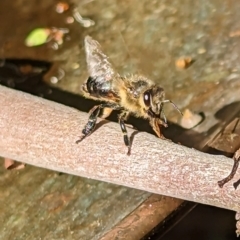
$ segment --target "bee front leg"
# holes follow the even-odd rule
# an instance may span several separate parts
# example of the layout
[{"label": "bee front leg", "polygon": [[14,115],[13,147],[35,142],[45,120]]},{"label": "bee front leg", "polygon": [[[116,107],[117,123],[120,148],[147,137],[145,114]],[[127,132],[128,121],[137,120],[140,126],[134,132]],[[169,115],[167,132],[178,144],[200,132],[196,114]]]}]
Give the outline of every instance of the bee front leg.
[{"label": "bee front leg", "polygon": [[124,142],[125,144],[128,148],[127,156],[128,155],[132,154],[131,153],[131,146],[129,138],[127,132],[125,124],[124,120],[125,121],[126,121],[129,115],[129,112],[123,111],[119,116],[119,122],[123,135]]},{"label": "bee front leg", "polygon": [[159,118],[153,118],[151,119],[150,120],[150,124],[152,127],[154,131],[157,135],[159,138],[164,139],[165,139],[165,138],[161,132],[160,126],[163,125],[165,127],[169,126]]},{"label": "bee front leg", "polygon": [[76,141],[77,144],[82,141],[85,137],[89,136],[93,131],[96,125],[97,119],[100,113],[100,110],[104,108],[110,108],[114,110],[117,109],[119,109],[119,106],[115,104],[109,103],[105,103],[93,107],[90,111],[90,115],[87,123],[82,131],[82,135],[79,140]]}]

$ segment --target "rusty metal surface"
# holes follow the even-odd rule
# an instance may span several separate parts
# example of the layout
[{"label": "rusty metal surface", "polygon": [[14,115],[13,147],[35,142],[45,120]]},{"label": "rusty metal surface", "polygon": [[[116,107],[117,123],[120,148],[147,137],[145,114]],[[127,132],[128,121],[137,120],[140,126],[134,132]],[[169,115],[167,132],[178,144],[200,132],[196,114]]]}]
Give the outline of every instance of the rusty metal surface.
[{"label": "rusty metal surface", "polygon": [[102,237],[99,239],[103,240],[122,239],[122,240],[126,239],[137,240],[141,239],[168,216],[172,212],[184,201],[179,199],[157,195],[152,195],[145,201],[129,215],[121,221],[115,226]]},{"label": "rusty metal surface", "polygon": [[12,240],[53,239],[81,239],[85,240],[94,239],[96,235],[100,235],[109,230],[131,212],[149,196],[149,193],[119,186],[59,173],[34,167],[27,165],[24,169],[9,171],[3,169],[3,161],[1,158],[0,177],[0,187],[1,191],[0,206],[0,238],[5,240],[10,239]]}]

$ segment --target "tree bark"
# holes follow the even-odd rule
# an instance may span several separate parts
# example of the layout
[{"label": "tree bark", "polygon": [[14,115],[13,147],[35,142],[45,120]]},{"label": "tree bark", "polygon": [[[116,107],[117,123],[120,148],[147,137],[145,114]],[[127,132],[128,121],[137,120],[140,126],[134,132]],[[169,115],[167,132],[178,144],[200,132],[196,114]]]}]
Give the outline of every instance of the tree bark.
[{"label": "tree bark", "polygon": [[[164,195],[170,196],[238,211],[240,210],[240,189],[235,190],[231,182],[226,184],[223,188],[219,188],[217,182],[229,174],[232,168],[233,161],[223,156],[216,156],[208,154],[160,139],[150,134],[142,132],[137,132],[132,129],[128,129],[129,136],[134,136],[131,155],[127,156],[127,149],[123,143],[123,139],[119,124],[103,121],[93,134],[78,144],[74,143],[79,139],[82,130],[88,119],[88,114],[80,112],[72,108],[24,93],[0,86],[0,156],[7,158],[14,159],[18,161],[45,168],[126,186]],[[240,175],[239,169],[234,179],[236,180]]]}]

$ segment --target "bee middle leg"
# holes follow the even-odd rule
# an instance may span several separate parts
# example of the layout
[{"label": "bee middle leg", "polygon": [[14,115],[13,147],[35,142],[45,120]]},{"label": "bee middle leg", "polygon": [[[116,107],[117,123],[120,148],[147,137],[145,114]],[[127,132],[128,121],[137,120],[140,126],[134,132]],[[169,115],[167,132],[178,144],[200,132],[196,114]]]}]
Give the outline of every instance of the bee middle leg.
[{"label": "bee middle leg", "polygon": [[119,118],[119,122],[123,135],[124,142],[125,144],[128,148],[127,156],[128,155],[132,154],[131,153],[131,146],[129,138],[127,132],[125,122],[129,116],[129,112],[125,111],[124,111],[120,113]]},{"label": "bee middle leg", "polygon": [[87,123],[82,131],[82,135],[79,140],[76,141],[77,144],[82,141],[85,137],[89,136],[93,131],[96,125],[97,119],[100,113],[101,109],[106,108],[110,108],[114,110],[116,110],[120,108],[119,105],[111,103],[104,103],[93,107],[90,111],[89,113],[90,115]]}]

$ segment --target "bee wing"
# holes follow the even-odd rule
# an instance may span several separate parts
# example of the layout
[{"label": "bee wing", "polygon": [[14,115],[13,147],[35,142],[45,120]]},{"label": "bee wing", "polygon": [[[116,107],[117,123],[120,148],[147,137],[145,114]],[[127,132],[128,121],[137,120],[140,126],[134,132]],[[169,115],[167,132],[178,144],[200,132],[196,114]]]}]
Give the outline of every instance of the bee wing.
[{"label": "bee wing", "polygon": [[85,36],[85,45],[86,59],[88,70],[89,73],[91,77],[97,77],[102,76],[107,81],[111,80],[114,75],[116,75],[116,74],[112,66],[109,62],[107,56],[102,52],[100,44],[89,36]]}]

